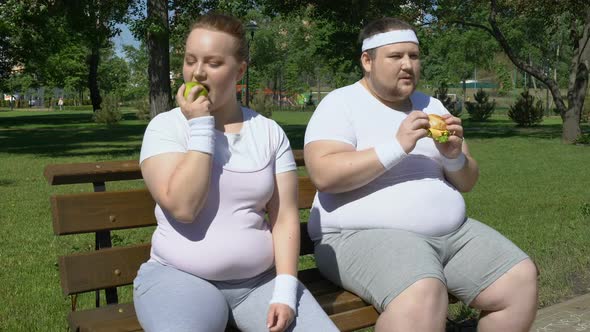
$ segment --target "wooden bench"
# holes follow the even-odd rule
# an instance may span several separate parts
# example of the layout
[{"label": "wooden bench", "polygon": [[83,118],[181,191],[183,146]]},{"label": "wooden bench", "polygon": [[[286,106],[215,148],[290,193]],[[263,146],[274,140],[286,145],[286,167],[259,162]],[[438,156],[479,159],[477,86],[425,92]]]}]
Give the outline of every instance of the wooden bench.
[{"label": "wooden bench", "polygon": [[[47,165],[44,174],[50,185],[92,184],[94,191],[90,192],[52,195],[50,199],[53,218],[53,230],[56,235],[65,235],[94,233],[94,250],[72,253],[58,258],[62,292],[72,298],[72,309],[67,318],[71,331],[141,331],[132,303],[119,303],[118,287],[132,284],[140,265],[148,260],[150,251],[149,237],[142,243],[120,246],[112,246],[111,231],[152,226],[156,225],[154,214],[155,203],[147,189],[116,191],[106,191],[106,182],[136,180],[142,178],[138,162],[132,160],[92,163],[60,164]],[[316,268],[299,271],[299,278],[308,288],[341,331],[350,331],[374,325],[378,316],[376,310],[355,295],[342,289],[323,278]],[[299,209],[310,209],[316,189],[307,177],[299,177]],[[96,291],[95,308],[76,310],[77,294]],[[301,222],[301,255],[313,254],[313,245],[308,235],[306,222]],[[302,151],[295,151],[297,165],[304,166]],[[101,297],[107,305],[101,306]]]}]

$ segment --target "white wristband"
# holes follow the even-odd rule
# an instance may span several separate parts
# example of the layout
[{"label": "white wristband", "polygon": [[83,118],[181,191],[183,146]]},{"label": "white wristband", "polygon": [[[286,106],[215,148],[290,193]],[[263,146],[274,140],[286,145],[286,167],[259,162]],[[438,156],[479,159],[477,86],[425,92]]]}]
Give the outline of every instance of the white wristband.
[{"label": "white wristband", "polygon": [[455,172],[461,170],[465,165],[467,159],[463,152],[456,158],[454,159],[449,159],[442,156],[442,165],[445,170],[451,172]]},{"label": "white wristband", "polygon": [[280,274],[275,277],[275,283],[273,295],[270,301],[270,304],[275,303],[281,303],[289,306],[296,314],[297,312],[296,307],[298,286],[299,282],[297,278],[291,275],[285,274]]},{"label": "white wristband", "polygon": [[379,144],[374,148],[380,162],[381,162],[385,169],[389,170],[390,169],[406,157],[407,155],[399,143],[397,139],[392,140],[385,143]]},{"label": "white wristband", "polygon": [[188,150],[198,151],[210,154],[213,154],[215,141],[215,136],[214,129],[215,121],[213,116],[202,116],[204,117],[199,117],[188,120],[189,128],[189,133]]}]

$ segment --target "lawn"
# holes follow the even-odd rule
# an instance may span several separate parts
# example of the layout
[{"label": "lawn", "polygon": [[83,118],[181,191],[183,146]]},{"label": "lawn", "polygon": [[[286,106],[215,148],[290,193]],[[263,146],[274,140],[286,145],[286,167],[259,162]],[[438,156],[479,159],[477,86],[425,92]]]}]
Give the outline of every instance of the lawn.
[{"label": "lawn", "polygon": [[[57,331],[66,329],[65,318],[71,301],[61,293],[56,263],[58,255],[76,250],[86,250],[94,245],[91,237],[55,237],[52,232],[49,196],[53,193],[91,190],[90,186],[50,187],[43,177],[43,168],[50,163],[81,162],[126,159],[137,159],[146,122],[137,120],[131,110],[125,110],[123,121],[116,126],[108,127],[92,123],[90,111],[41,112],[31,111],[0,112],[0,256],[1,271],[0,302],[0,331]],[[559,118],[547,118],[541,126],[531,129],[518,129],[505,117],[495,116],[487,123],[471,123],[465,119],[466,137],[472,153],[479,163],[481,171],[479,183],[472,192],[465,194],[469,215],[490,225],[506,235],[533,257],[540,269],[541,305],[545,306],[588,291],[590,287],[590,173],[587,168],[590,161],[590,146],[563,145],[560,141],[561,123]],[[302,149],[305,126],[311,114],[307,112],[276,112],[273,117],[284,127],[294,148]],[[138,232],[121,232],[114,235],[114,242],[126,242],[136,238],[149,239],[149,229]],[[108,188],[141,186],[141,180],[128,184],[107,184]],[[92,296],[79,299],[81,308],[92,306]],[[129,298],[129,290],[123,292],[123,298]],[[590,131],[589,125],[584,125],[584,132]]]}]

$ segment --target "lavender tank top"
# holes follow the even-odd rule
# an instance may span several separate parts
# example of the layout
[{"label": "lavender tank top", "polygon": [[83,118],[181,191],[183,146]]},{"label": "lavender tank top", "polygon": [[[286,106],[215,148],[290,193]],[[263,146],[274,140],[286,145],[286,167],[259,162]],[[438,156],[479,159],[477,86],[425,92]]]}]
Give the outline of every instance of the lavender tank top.
[{"label": "lavender tank top", "polygon": [[274,263],[273,243],[269,225],[265,219],[266,205],[274,191],[274,163],[270,162],[260,170],[246,172],[227,169],[213,162],[210,187],[206,203],[194,222],[189,224],[178,222],[156,204],[155,214],[158,224],[152,238],[151,259],[208,280],[233,280],[253,277],[271,268]]}]

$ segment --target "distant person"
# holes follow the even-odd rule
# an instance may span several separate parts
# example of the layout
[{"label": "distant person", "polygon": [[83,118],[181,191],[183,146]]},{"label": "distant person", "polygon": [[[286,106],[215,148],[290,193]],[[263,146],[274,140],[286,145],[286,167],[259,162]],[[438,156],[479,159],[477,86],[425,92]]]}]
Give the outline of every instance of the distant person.
[{"label": "distant person", "polygon": [[16,100],[15,96],[11,94],[9,98],[9,106],[11,111],[13,110],[15,106]]},{"label": "distant person", "polygon": [[[242,23],[233,17],[222,15],[204,15],[192,26],[187,37],[182,72],[185,83],[178,90],[176,98],[179,107],[159,114],[148,125],[143,140],[140,158],[141,171],[148,189],[156,202],[155,212],[157,227],[153,233],[150,259],[140,267],[134,283],[134,306],[144,331],[224,331],[227,324],[244,331],[302,331],[336,332],[337,328],[311,294],[297,278],[300,240],[300,227],[297,198],[297,169],[287,136],[276,122],[238,104],[234,86],[245,74],[247,63],[247,41]],[[200,83],[191,88],[185,98],[186,87],[189,82]]]},{"label": "distant person", "polygon": [[[449,292],[469,306],[481,310],[477,331],[529,331],[537,311],[537,268],[528,255],[500,233],[480,222],[467,216],[465,202],[461,193],[470,191],[478,180],[479,168],[463,139],[464,131],[460,119],[449,114],[440,101],[416,90],[420,72],[420,47],[414,28],[405,22],[390,17],[370,22],[360,33],[362,78],[354,84],[334,90],[322,99],[307,126],[304,150],[307,171],[318,191],[310,213],[309,232],[315,243],[316,263],[321,273],[332,281],[357,294],[380,311],[375,331],[444,331],[447,312]],[[429,115],[439,115],[448,130],[441,143],[427,136],[431,128],[433,137],[440,132],[430,127]]]},{"label": "distant person", "polygon": [[63,110],[64,101],[63,97],[60,97],[58,101],[59,110],[61,110],[59,111]]}]

